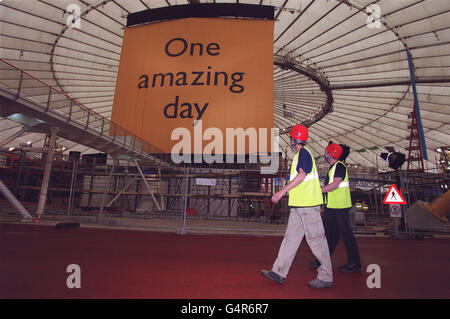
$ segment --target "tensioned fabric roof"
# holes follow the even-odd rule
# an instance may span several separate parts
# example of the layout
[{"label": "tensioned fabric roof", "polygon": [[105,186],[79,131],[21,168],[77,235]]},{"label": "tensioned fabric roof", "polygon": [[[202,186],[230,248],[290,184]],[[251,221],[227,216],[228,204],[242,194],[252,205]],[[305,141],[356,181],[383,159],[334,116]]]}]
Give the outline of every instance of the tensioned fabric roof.
[{"label": "tensioned fabric roof", "polygon": [[[309,145],[316,157],[323,155],[324,147],[331,141],[347,144],[353,150],[346,162],[368,166],[376,166],[384,146],[392,146],[398,151],[408,154],[411,119],[407,116],[413,111],[414,100],[407,51],[411,54],[421,118],[428,156],[424,168],[431,170],[436,167],[437,147],[450,145],[450,0],[217,0],[211,1],[161,0],[1,0],[0,5],[0,58],[26,71],[35,77],[65,93],[106,118],[110,118],[123,35],[127,14],[148,9],[192,3],[233,2],[275,6],[274,55],[274,92],[274,124],[281,130],[280,141],[283,152],[292,157],[286,130],[298,123],[309,124],[310,136]],[[2,118],[0,122],[0,141],[22,129],[21,124]],[[81,28],[67,28],[68,7],[75,3],[81,10]],[[29,140],[38,147],[44,144],[44,134],[30,133],[13,141],[9,147]],[[67,140],[59,139],[58,143],[67,147],[66,152],[77,151],[92,153],[97,151]],[[288,65],[298,66],[320,77],[326,85],[325,89],[310,77]],[[0,68],[0,84],[8,86],[12,76],[4,68]]]}]

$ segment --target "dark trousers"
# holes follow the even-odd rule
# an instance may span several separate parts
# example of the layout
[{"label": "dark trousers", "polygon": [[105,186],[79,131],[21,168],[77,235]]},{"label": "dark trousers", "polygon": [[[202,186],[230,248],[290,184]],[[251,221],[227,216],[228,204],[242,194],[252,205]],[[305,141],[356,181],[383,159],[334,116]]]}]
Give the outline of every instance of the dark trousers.
[{"label": "dark trousers", "polygon": [[324,215],[323,213],[322,219],[327,240],[331,256],[339,241],[339,238],[342,237],[346,248],[347,254],[347,263],[361,265],[358,247],[350,225],[349,218],[349,212],[350,208],[344,209],[337,209],[325,208]]}]

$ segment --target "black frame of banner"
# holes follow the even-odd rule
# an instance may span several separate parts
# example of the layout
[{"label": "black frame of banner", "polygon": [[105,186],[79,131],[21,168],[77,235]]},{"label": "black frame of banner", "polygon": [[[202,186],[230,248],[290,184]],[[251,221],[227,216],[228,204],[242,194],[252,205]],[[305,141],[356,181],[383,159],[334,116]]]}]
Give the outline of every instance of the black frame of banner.
[{"label": "black frame of banner", "polygon": [[275,7],[273,6],[236,3],[204,3],[200,4],[196,4],[178,5],[145,10],[129,14],[127,17],[127,27],[139,25],[148,23],[165,21],[192,17],[199,18],[218,18],[222,17],[243,18],[259,19],[274,20]]}]

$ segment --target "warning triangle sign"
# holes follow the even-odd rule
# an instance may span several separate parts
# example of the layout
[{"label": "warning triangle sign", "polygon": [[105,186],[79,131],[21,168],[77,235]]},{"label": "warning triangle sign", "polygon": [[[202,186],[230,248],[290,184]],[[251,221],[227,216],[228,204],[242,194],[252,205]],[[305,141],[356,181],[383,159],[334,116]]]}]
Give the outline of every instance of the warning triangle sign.
[{"label": "warning triangle sign", "polygon": [[396,187],[395,184],[392,184],[383,201],[384,204],[406,204],[406,202],[405,200],[399,191]]}]

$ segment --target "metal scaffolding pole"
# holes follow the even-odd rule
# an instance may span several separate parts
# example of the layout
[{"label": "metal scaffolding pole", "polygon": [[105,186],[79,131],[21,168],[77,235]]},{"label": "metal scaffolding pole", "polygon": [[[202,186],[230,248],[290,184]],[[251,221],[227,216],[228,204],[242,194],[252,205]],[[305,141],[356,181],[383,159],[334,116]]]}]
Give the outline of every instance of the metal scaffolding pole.
[{"label": "metal scaffolding pole", "polygon": [[160,196],[160,205],[162,210],[164,210],[164,202],[163,198],[162,181],[161,168],[159,168],[158,171],[159,182]]},{"label": "metal scaffolding pole", "polygon": [[15,139],[19,137],[28,131],[29,129],[24,126],[22,129],[15,133],[10,136],[4,140],[0,142],[0,147],[2,147],[11,142]]},{"label": "metal scaffolding pole", "polygon": [[54,151],[58,129],[57,127],[51,127],[51,136],[48,149],[45,168],[41,187],[41,191],[39,197],[38,205],[36,213],[38,218],[44,213],[45,204],[47,199],[48,186],[51,170],[53,159]]},{"label": "metal scaffolding pole", "polygon": [[187,208],[188,190],[189,179],[188,172],[188,168],[185,168],[184,173],[185,189],[183,201],[183,211],[181,215],[182,223],[181,227],[177,228],[176,231],[177,234],[185,234],[187,233],[186,224],[186,212]]},{"label": "metal scaffolding pole", "polygon": [[152,197],[153,200],[159,211],[162,211],[162,209],[154,195],[149,185],[147,180],[140,167],[136,159],[135,158],[134,162],[139,172],[139,173],[143,179],[144,183],[146,186],[149,192]]},{"label": "metal scaffolding pole", "polygon": [[78,164],[81,153],[79,152],[70,152],[68,157],[72,157],[72,172],[70,188],[69,199],[67,214],[68,217],[72,216],[72,212],[75,194],[77,176],[78,168]]},{"label": "metal scaffolding pole", "polygon": [[[102,195],[101,206],[100,208],[98,217],[102,216],[104,208],[106,197],[108,190],[109,185],[106,185],[104,189],[104,191]],[[113,165],[112,165],[108,180],[111,180],[113,177],[114,170],[119,161],[117,160],[119,159],[114,158],[113,161]]]},{"label": "metal scaffolding pole", "polygon": [[3,195],[17,210],[22,216],[25,220],[32,220],[32,216],[30,214],[24,207],[16,198],[4,183],[0,180],[0,191]]},{"label": "metal scaffolding pole", "polygon": [[188,170],[186,167],[185,174],[185,190],[183,215],[183,229],[187,228],[186,227],[186,215],[188,196],[188,191],[190,183],[189,177],[188,174]]},{"label": "metal scaffolding pole", "polygon": [[106,206],[106,207],[110,207],[114,202],[115,201],[121,196],[123,192],[125,192],[132,183],[137,180],[137,175],[135,175],[118,193]]}]

